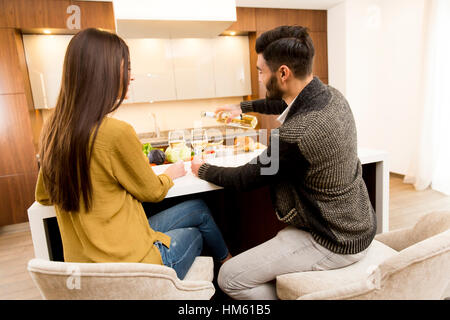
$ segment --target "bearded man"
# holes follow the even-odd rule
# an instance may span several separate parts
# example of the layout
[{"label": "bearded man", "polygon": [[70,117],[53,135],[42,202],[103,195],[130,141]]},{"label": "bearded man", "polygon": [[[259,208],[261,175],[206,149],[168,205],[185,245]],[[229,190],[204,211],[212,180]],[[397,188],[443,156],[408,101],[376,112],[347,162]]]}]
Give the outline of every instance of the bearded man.
[{"label": "bearded man", "polygon": [[[266,99],[242,102],[238,105],[230,105],[218,108],[215,112],[224,111],[230,112],[230,119],[246,112],[257,112],[265,114],[281,114],[278,118],[281,124],[277,134],[272,133],[272,138],[267,148],[259,157],[240,167],[229,168],[210,165],[197,158],[192,163],[192,171],[200,178],[226,188],[248,190],[266,185],[270,186],[272,202],[278,219],[289,225],[273,238],[232,258],[223,264],[219,272],[218,283],[222,290],[234,299],[277,299],[275,283],[276,276],[287,273],[342,268],[358,261],[364,257],[376,233],[376,219],[362,175],[362,167],[357,154],[357,136],[355,122],[347,100],[338,90],[321,82],[312,72],[314,46],[306,28],[298,26],[282,26],[264,33],[257,39],[255,48],[258,55],[257,64],[259,79],[267,88]],[[275,162],[277,169],[269,174],[264,171]],[[271,158],[270,163],[261,160]]]}]

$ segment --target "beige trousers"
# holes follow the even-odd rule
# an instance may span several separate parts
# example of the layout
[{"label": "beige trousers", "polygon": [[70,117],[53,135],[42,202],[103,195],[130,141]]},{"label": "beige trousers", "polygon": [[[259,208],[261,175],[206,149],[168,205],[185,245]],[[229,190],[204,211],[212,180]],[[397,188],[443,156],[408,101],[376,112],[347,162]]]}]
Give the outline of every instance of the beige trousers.
[{"label": "beige trousers", "polygon": [[288,273],[318,270],[327,270],[345,267],[358,261],[365,256],[367,249],[359,253],[351,255],[337,254],[318,244],[308,232],[289,226],[281,231],[273,238],[232,258],[223,264],[218,274],[218,283],[221,289],[233,299],[246,300],[272,300],[277,299],[275,282],[276,276]]}]

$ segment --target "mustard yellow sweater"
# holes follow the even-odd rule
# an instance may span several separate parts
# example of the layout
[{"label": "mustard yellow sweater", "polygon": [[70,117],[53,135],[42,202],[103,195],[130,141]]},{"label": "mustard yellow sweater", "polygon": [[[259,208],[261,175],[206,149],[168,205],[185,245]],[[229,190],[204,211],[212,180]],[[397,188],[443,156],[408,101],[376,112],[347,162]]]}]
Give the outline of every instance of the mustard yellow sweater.
[{"label": "mustard yellow sweater", "polygon": [[[111,118],[105,118],[100,127],[94,145],[90,168],[93,190],[91,211],[87,212],[83,211],[84,206],[80,204],[80,211],[74,213],[66,212],[55,206],[58,225],[61,233],[65,262],[137,262],[159,264],[163,264],[159,250],[153,245],[155,241],[161,241],[165,246],[170,247],[170,237],[164,234],[151,229],[142,206],[140,202],[158,202],[164,199],[169,189],[174,185],[170,177],[164,174],[157,176],[153,171],[142,151],[142,146],[132,126],[122,121]],[[38,177],[35,196],[37,201],[44,205],[52,205],[44,186],[41,171]]]}]

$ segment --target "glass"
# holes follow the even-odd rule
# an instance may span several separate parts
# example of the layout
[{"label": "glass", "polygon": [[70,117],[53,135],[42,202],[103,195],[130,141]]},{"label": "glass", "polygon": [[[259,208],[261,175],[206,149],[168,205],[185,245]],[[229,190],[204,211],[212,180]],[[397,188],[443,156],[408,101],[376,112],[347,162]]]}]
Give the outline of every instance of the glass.
[{"label": "glass", "polygon": [[175,148],[180,148],[184,146],[185,146],[185,137],[184,130],[175,130],[169,132],[168,141],[169,145],[172,149]]},{"label": "glass", "polygon": [[205,129],[192,129],[191,132],[191,139],[192,137],[191,144],[195,155],[201,155],[203,151],[206,147],[208,144],[208,137]]}]

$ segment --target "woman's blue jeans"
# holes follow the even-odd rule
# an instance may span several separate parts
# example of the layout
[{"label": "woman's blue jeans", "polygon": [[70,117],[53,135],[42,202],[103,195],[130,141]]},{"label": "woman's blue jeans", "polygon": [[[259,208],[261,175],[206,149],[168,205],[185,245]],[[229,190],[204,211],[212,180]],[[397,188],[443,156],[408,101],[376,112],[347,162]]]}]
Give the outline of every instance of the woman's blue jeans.
[{"label": "woman's blue jeans", "polygon": [[158,248],[161,254],[164,265],[173,268],[176,272],[179,279],[183,279],[191,266],[196,257],[200,255],[203,247],[203,241],[211,251],[213,258],[220,261],[226,258],[228,254],[228,249],[221,233],[213,219],[209,209],[203,200],[189,200],[162,211],[152,216],[148,220],[152,229],[166,234],[171,237],[170,249],[158,241],[154,243]]}]

